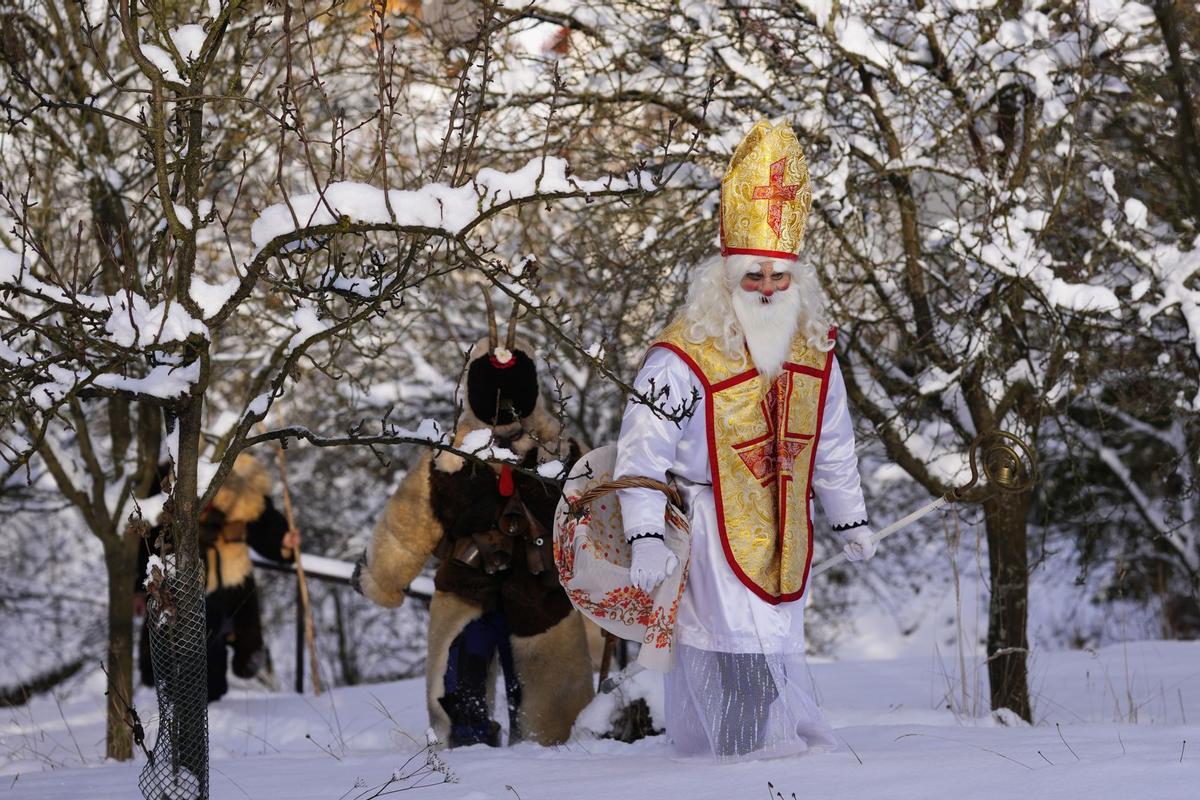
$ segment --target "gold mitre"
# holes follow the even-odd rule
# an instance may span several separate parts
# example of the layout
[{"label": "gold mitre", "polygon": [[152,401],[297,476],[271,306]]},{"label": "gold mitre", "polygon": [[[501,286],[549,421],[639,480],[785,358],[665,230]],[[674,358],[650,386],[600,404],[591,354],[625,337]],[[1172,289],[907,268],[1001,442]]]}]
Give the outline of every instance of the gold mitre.
[{"label": "gold mitre", "polygon": [[796,260],[801,245],[812,200],[812,194],[807,164],[799,142],[792,128],[785,122],[775,127],[761,119],[736,148],[721,186],[721,233],[722,255],[749,254]]}]

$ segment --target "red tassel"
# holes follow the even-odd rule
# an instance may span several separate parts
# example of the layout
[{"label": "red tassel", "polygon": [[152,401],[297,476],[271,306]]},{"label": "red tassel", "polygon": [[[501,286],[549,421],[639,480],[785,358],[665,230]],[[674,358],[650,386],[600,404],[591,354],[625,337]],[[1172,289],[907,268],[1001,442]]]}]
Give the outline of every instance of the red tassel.
[{"label": "red tassel", "polygon": [[509,464],[504,464],[501,468],[498,487],[500,494],[504,497],[511,497],[514,492],[514,485],[512,472]]}]

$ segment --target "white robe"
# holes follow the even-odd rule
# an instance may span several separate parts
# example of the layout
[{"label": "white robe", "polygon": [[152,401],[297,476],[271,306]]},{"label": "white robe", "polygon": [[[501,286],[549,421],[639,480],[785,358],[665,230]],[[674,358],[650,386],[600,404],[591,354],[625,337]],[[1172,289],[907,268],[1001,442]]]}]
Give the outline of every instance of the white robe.
[{"label": "white robe", "polygon": [[[681,357],[663,347],[650,350],[634,385],[644,395],[659,398],[658,407],[671,409],[681,404],[695,404],[691,417],[679,424],[664,419],[643,403],[631,400],[623,418],[614,477],[643,476],[664,481],[674,476],[680,485],[691,522],[691,564],[676,623],[677,663],[667,677],[667,732],[679,748],[690,753],[707,753],[722,759],[782,755],[836,744],[809,691],[804,634],[804,597],[774,606],[760,599],[735,576],[725,557],[717,525],[708,452],[707,424],[703,386]],[[831,526],[842,527],[867,520],[854,447],[853,427],[847,408],[844,383],[835,360],[832,368],[811,485]],[[659,491],[633,489],[619,492],[626,536],[663,530],[665,499]],[[773,689],[757,699],[758,711],[730,707],[729,695],[740,690],[729,687],[728,663],[753,664],[762,678],[751,683],[774,683]],[[756,716],[762,719],[738,724],[755,732],[729,733],[729,716]],[[730,654],[747,654],[741,661],[729,662]],[[746,741],[729,744],[739,736]]]}]

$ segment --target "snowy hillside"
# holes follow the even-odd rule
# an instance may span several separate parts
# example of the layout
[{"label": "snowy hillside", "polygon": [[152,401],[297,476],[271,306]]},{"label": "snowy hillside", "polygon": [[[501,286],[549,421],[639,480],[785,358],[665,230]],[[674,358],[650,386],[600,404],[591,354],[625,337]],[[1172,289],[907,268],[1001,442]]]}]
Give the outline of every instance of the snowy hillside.
[{"label": "snowy hillside", "polygon": [[[423,684],[418,680],[340,689],[319,697],[237,690],[210,708],[213,798],[332,800],[370,797],[396,773],[411,776],[394,782],[383,791],[442,800],[666,798],[764,798],[772,786],[785,798],[972,798],[976,800],[1054,798],[1192,800],[1200,788],[1200,643],[1145,642],[1087,651],[1044,654],[1032,662],[1036,726],[1007,727],[989,719],[964,719],[947,695],[957,670],[927,658],[817,663],[813,667],[815,687],[845,746],[837,753],[724,766],[675,759],[661,736],[629,745],[581,737],[560,748],[546,749],[528,743],[497,751],[482,746],[442,752],[427,765]],[[13,800],[112,800],[137,797],[136,778],[144,759],[129,764],[103,763],[103,678],[98,673],[58,698],[39,698],[29,706],[5,711],[0,736],[0,794]],[[155,708],[150,693],[141,692],[136,703],[146,713]]]}]

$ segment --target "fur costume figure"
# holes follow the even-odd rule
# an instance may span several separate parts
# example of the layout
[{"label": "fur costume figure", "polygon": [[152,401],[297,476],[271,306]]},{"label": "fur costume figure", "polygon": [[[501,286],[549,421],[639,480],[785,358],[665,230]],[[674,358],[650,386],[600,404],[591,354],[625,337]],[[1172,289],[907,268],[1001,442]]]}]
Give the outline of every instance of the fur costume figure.
[{"label": "fur costume figure", "polygon": [[[289,529],[285,517],[275,509],[269,497],[271,481],[263,465],[251,455],[244,453],[237,457],[233,469],[199,518],[200,540],[206,566],[205,591],[208,697],[211,702],[223,696],[228,688],[227,674],[228,648],[233,650],[232,670],[240,678],[253,678],[265,666],[267,657],[263,634],[258,597],[249,549],[253,548],[264,557],[277,561],[291,561],[294,553],[282,544]],[[144,623],[139,652],[139,663],[144,685],[153,685],[153,670],[150,658],[149,628]],[[137,590],[144,591],[141,582],[149,555],[148,547],[142,546]],[[149,543],[157,538],[158,528],[152,530]]]},{"label": "fur costume figure", "polygon": [[[433,554],[439,558],[428,631],[427,698],[430,724],[440,740],[452,746],[500,742],[500,725],[491,719],[491,694],[498,668],[503,674],[509,712],[509,744],[525,739],[548,745],[565,742],[577,715],[592,698],[592,667],[582,619],[559,584],[552,557],[550,529],[561,488],[505,466],[477,463],[447,451],[422,458],[397,489],[376,527],[366,560],[358,572],[358,584],[365,596],[384,606],[399,606],[405,589]],[[531,346],[515,338],[511,324],[506,347],[498,347],[495,333],[472,350],[465,380],[465,407],[454,437],[455,447],[472,448],[463,442],[476,431],[491,431],[493,446],[513,451],[521,469],[532,471],[555,460],[564,465],[563,474],[579,456],[579,448],[543,403]]]}]

